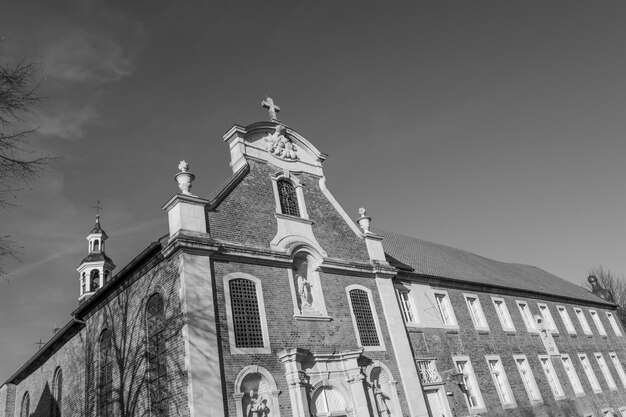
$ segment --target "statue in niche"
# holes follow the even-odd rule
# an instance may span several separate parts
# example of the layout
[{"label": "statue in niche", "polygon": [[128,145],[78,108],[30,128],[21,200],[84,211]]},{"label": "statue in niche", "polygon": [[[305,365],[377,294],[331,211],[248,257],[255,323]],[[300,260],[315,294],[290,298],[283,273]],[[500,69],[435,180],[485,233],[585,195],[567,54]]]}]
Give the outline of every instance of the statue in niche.
[{"label": "statue in niche", "polygon": [[389,379],[387,374],[379,366],[373,369],[370,377],[370,381],[372,391],[376,405],[378,417],[387,417],[393,415],[392,407],[390,404],[391,399],[390,397],[389,388],[386,389],[382,386],[386,386]]},{"label": "statue in niche", "polygon": [[248,392],[249,398],[249,403],[246,409],[245,417],[264,417],[268,416],[269,409],[267,406],[267,401],[262,395],[258,394],[252,389]]},{"label": "statue in niche", "polygon": [[315,313],[315,309],[313,307],[314,300],[312,287],[314,287],[312,279],[309,275],[309,265],[307,259],[296,258],[294,268],[294,272],[297,289],[298,306],[299,306],[301,314],[310,314]]},{"label": "statue in niche", "polygon": [[386,394],[381,388],[379,383],[372,387],[376,401],[379,416],[390,416],[391,414],[390,410],[387,404],[390,398]]},{"label": "statue in niche", "polygon": [[266,142],[266,150],[275,156],[287,160],[298,160],[296,145],[286,136],[286,128],[278,123],[273,134],[269,134],[264,138]]}]

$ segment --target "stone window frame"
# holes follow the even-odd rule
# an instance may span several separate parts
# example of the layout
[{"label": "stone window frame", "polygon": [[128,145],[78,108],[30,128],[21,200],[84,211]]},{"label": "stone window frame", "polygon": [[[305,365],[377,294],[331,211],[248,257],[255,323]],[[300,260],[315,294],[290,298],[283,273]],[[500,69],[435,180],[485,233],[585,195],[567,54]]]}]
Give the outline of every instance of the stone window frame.
[{"label": "stone window frame", "polygon": [[469,314],[475,329],[482,331],[490,331],[490,329],[487,321],[479,298],[477,294],[469,293],[462,293],[467,306]]},{"label": "stone window frame", "polygon": [[599,334],[600,335],[606,337],[607,333],[605,328],[601,321],[600,316],[597,311],[598,310],[592,309],[588,309],[589,313]]},{"label": "stone window frame", "polygon": [[611,373],[607,363],[602,353],[600,352],[594,352],[593,355],[595,358],[599,368],[608,386],[610,391],[614,391],[618,389],[616,382]]},{"label": "stone window frame", "polygon": [[[503,409],[509,409],[516,408],[517,406],[516,400],[512,390],[500,356],[498,355],[485,355],[485,359],[495,387]],[[490,365],[491,361],[497,361],[498,370],[497,371],[501,373],[502,379],[502,384],[499,384],[497,379],[498,375],[495,374]],[[504,395],[502,391],[504,389],[509,398],[509,401],[505,401]]]},{"label": "stone window frame", "polygon": [[[144,325],[146,341],[146,350],[145,365],[146,383],[148,387],[148,407],[150,410],[150,415],[159,415],[151,411],[154,404],[151,394],[150,384],[154,383],[158,384],[161,377],[157,377],[156,380],[152,380],[150,359],[152,355],[150,354],[151,343],[150,336],[151,338],[150,324],[148,320],[148,308],[151,302],[158,296],[162,304],[161,330],[157,332],[163,334],[163,351],[159,352],[157,345],[157,358],[160,352],[164,357],[158,359],[157,363],[162,363],[165,368],[162,384],[163,382],[167,388],[168,383],[167,356],[167,319],[166,314],[167,308],[166,303],[166,299],[163,294],[165,293],[159,285],[145,300],[144,311]],[[156,402],[165,404],[165,414],[159,414],[162,416],[169,416],[168,392],[165,390],[163,397]]]},{"label": "stone window frame", "polygon": [[[460,372],[463,372],[463,380],[466,387],[463,397],[470,415],[476,415],[485,413],[487,410],[474,370],[469,356],[465,355],[460,355],[456,356],[453,356],[452,359],[455,369]],[[478,403],[475,407],[470,404],[468,392],[466,391],[474,389],[476,393],[476,399]],[[466,365],[465,369],[467,373],[460,370],[458,364],[463,361]],[[471,387],[467,387],[469,381]]]},{"label": "stone window frame", "polygon": [[[347,298],[354,330],[358,346],[367,351],[386,351],[386,347],[377,312],[375,307],[372,290],[360,284],[353,284],[345,287],[345,293]],[[362,290],[366,292],[372,314],[373,319],[378,337],[379,345],[377,346],[362,346],[361,339],[359,332],[350,294],[351,290]]]},{"label": "stone window frame", "polygon": [[[309,217],[305,202],[303,188],[303,183],[294,175],[288,171],[281,171],[271,175],[271,177],[275,200],[275,211],[276,215],[285,216],[288,218],[299,218],[309,220]],[[294,188],[296,194],[300,217],[282,213],[279,190],[278,189],[278,180],[285,180],[290,182]]]},{"label": "stone window frame", "polygon": [[547,303],[539,302],[538,301],[537,305],[540,314],[547,326],[546,326],[549,331],[554,334],[559,334],[559,331],[555,321],[549,307]]},{"label": "stone window frame", "polygon": [[616,352],[614,351],[608,351],[609,355],[618,375],[625,389],[626,387],[626,373]]},{"label": "stone window frame", "polygon": [[592,336],[593,334],[588,322],[584,314],[584,312],[582,308],[578,307],[573,307],[575,313],[581,327],[585,335]]},{"label": "stone window frame", "polygon": [[562,305],[556,305],[557,311],[558,311],[562,321],[567,331],[570,335],[576,335],[577,333],[571,317],[568,312],[566,306]]},{"label": "stone window frame", "polygon": [[615,336],[619,337],[623,337],[623,334],[616,319],[615,320],[615,316],[612,312],[606,311],[605,313],[615,335]]},{"label": "stone window frame", "polygon": [[[457,319],[454,310],[450,301],[450,297],[447,291],[438,289],[433,289],[433,295],[435,299],[435,303],[439,317],[442,323],[444,328],[453,329],[457,329],[459,328]],[[447,324],[443,312],[444,308],[449,317]]]},{"label": "stone window frame", "polygon": [[[268,327],[261,280],[253,275],[241,272],[235,272],[227,274],[223,278],[225,302],[230,351],[231,354],[256,354],[271,353]],[[240,348],[236,346],[230,290],[230,281],[236,279],[246,279],[255,283],[262,333],[263,343],[263,347],[245,348]]]},{"label": "stone window frame", "polygon": [[578,356],[582,368],[586,375],[591,387],[593,392],[597,394],[602,393],[602,389],[598,379],[592,366],[587,354],[583,353],[579,353]]},{"label": "stone window frame", "polygon": [[[495,297],[491,297],[495,310],[500,322],[503,331],[508,332],[515,332],[516,330],[514,323],[512,319],[504,298],[500,297]],[[498,306],[498,302],[502,306],[502,310]],[[510,325],[506,325],[507,320]]]},{"label": "stone window frame", "polygon": [[[581,397],[586,395],[584,387],[583,387],[572,360],[569,354],[560,354],[561,362],[563,366],[573,391],[576,397]],[[566,366],[566,360],[569,364],[569,366]],[[567,371],[569,367],[570,371]]]},{"label": "stone window frame", "polygon": [[[566,399],[566,395],[560,380],[556,371],[550,355],[538,355],[538,358],[549,386],[553,394],[555,401],[563,400]],[[550,383],[551,378],[554,384]]]},{"label": "stone window frame", "polygon": [[27,391],[23,394],[22,398],[20,410],[20,417],[30,417],[30,395],[28,391]]},{"label": "stone window frame", "polygon": [[53,417],[59,417],[63,415],[62,409],[63,391],[63,378],[61,366],[57,366],[53,374],[51,394],[51,410],[50,415]]},{"label": "stone window frame", "polygon": [[[539,389],[527,356],[523,354],[513,355],[514,360],[530,402],[533,405],[544,404],[543,398]],[[525,375],[530,377],[526,378],[525,379]],[[521,365],[519,361],[523,361]]]},{"label": "stone window frame", "polygon": [[235,401],[235,406],[237,411],[236,416],[244,416],[242,400],[246,393],[241,391],[241,387],[246,376],[252,374],[259,374],[266,379],[271,389],[269,401],[269,407],[273,417],[280,417],[280,410],[278,398],[281,392],[278,388],[274,378],[271,373],[264,367],[257,365],[248,365],[241,370],[235,380],[234,386],[233,397]]},{"label": "stone window frame", "polygon": [[[289,284],[291,291],[294,315],[292,316],[297,320],[311,320],[330,321],[331,317],[328,314],[322,287],[321,283],[321,279],[317,270],[323,262],[323,257],[314,249],[306,244],[295,249],[291,257],[292,260],[288,272]],[[303,254],[307,257],[307,261],[312,261],[314,266],[315,274],[313,278],[315,286],[314,289],[315,296],[320,300],[318,305],[320,315],[306,315],[302,314],[298,306],[297,289],[295,283],[295,278],[293,272],[293,266],[296,256]]]},{"label": "stone window frame", "polygon": [[531,310],[530,309],[530,302],[523,300],[516,300],[516,304],[518,308],[520,314],[525,325],[526,329],[529,333],[534,333],[539,334],[539,329],[536,322]]},{"label": "stone window frame", "polygon": [[[421,321],[419,316],[417,312],[416,305],[413,295],[413,291],[410,285],[406,285],[402,283],[396,283],[394,287],[396,295],[400,309],[405,325],[411,327],[419,327]],[[408,308],[408,313],[412,314],[413,318],[412,320],[407,320],[407,310]],[[402,298],[402,293],[406,294],[407,298],[407,303]]]}]

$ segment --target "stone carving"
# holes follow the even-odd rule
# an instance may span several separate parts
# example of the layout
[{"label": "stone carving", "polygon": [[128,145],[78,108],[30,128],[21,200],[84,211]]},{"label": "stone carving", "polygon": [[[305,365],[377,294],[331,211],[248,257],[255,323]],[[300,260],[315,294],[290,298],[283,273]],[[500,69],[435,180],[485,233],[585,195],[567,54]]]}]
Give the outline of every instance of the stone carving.
[{"label": "stone carving", "polygon": [[269,97],[265,98],[261,103],[263,107],[268,109],[271,121],[273,120],[277,120],[277,114],[280,110],[280,107],[274,103],[273,99]]},{"label": "stone carving", "polygon": [[189,164],[184,160],[183,160],[179,162],[178,168],[180,171],[181,172],[187,172],[189,169]]},{"label": "stone carving", "polygon": [[379,384],[373,386],[373,392],[375,397],[378,410],[378,415],[382,417],[383,416],[387,416],[391,415],[390,408],[389,410],[388,402],[390,399],[381,388]]},{"label": "stone carving", "polygon": [[362,207],[358,209],[359,216],[360,216],[357,220],[357,222],[365,234],[370,233],[369,227],[370,228],[371,217],[367,216],[365,208]]},{"label": "stone carving", "polygon": [[268,416],[269,409],[267,406],[267,401],[262,395],[258,394],[252,389],[249,392],[250,401],[246,409],[245,417],[264,417]]},{"label": "stone carving", "polygon": [[177,182],[180,190],[182,194],[191,195],[190,188],[191,190],[193,180],[195,179],[195,175],[189,172],[189,164],[184,160],[179,162],[178,168],[180,172],[176,174],[175,179]]},{"label": "stone carving", "polygon": [[296,146],[286,135],[286,128],[280,124],[276,126],[275,131],[264,138],[266,142],[266,150],[273,155],[286,160],[292,161],[298,159]]}]

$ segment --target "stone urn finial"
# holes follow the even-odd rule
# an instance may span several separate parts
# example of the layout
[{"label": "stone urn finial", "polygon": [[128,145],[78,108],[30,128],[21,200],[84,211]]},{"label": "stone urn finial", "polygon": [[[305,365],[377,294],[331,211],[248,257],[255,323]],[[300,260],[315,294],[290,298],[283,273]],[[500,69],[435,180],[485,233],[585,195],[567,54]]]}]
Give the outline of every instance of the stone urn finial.
[{"label": "stone urn finial", "polygon": [[190,191],[193,182],[195,178],[195,175],[189,171],[189,164],[185,160],[181,160],[177,168],[181,171],[175,175],[175,179],[179,187],[182,194],[189,195],[193,195]]},{"label": "stone urn finial", "polygon": [[362,208],[359,208],[358,212],[360,216],[357,220],[357,222],[365,234],[370,233],[371,233],[369,229],[371,220],[371,217],[367,216],[365,208],[361,207]]}]

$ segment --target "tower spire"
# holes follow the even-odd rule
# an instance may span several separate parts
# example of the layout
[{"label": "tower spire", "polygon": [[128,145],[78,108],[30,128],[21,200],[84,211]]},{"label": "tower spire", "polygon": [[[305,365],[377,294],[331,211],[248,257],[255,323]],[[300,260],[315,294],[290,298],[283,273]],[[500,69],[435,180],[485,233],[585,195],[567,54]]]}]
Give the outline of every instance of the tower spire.
[{"label": "tower spire", "polygon": [[94,226],[86,237],[88,244],[88,253],[77,268],[79,274],[80,286],[80,293],[79,300],[82,301],[94,293],[108,282],[115,267],[112,261],[105,253],[105,242],[109,237],[100,225],[100,211],[102,208],[99,200],[94,208],[96,209],[96,217]]}]

